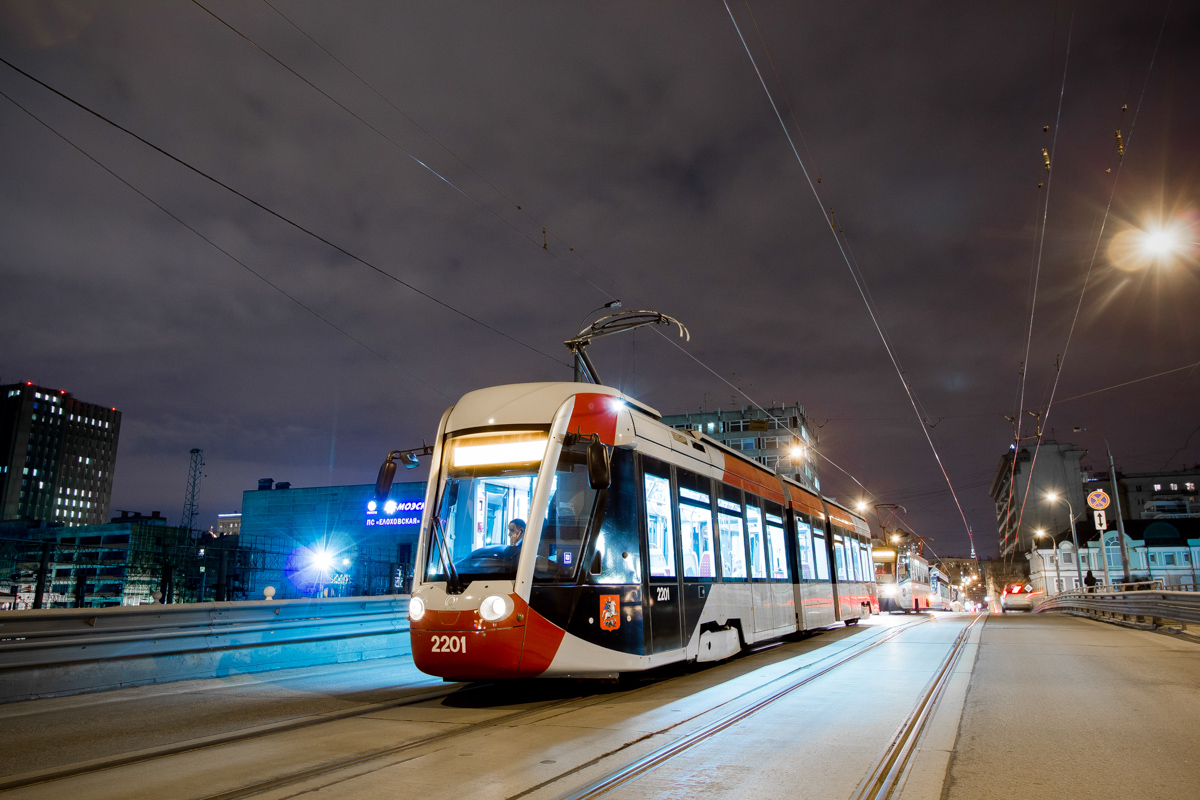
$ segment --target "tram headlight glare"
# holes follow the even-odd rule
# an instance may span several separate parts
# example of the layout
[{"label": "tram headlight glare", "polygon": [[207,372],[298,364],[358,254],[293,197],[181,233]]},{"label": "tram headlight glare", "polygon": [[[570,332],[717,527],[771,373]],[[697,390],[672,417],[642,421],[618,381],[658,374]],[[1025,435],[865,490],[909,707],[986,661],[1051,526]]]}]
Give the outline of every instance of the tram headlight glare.
[{"label": "tram headlight glare", "polygon": [[414,621],[418,621],[424,616],[425,610],[425,603],[420,597],[412,597],[409,603],[408,614],[410,619]]},{"label": "tram headlight glare", "polygon": [[493,595],[485,598],[482,602],[479,611],[480,615],[485,621],[492,622],[497,622],[508,617],[512,610],[512,606],[511,602],[508,598],[497,595]]},{"label": "tram headlight glare", "polygon": [[881,594],[886,597],[895,597],[897,593],[897,588],[895,584],[885,584],[880,589]]}]

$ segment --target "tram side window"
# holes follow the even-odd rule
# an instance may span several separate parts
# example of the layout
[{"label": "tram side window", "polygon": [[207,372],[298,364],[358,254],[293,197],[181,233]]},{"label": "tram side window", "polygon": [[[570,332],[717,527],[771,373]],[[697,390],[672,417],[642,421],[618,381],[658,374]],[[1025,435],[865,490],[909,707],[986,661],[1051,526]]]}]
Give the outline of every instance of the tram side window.
[{"label": "tram side window", "polygon": [[654,459],[644,457],[643,462],[647,538],[649,547],[650,577],[674,577],[676,572],[673,520],[669,472],[667,465]]},{"label": "tram side window", "polygon": [[709,479],[678,468],[677,474],[684,577],[695,579],[714,579],[716,570],[711,493],[711,483]]},{"label": "tram side window", "polygon": [[817,579],[821,581],[826,581],[830,580],[830,574],[827,545],[824,531],[814,525],[812,530],[814,554],[816,558]]},{"label": "tram side window", "polygon": [[743,510],[739,491],[722,485],[718,505],[718,522],[723,580],[745,580],[747,576],[747,569],[745,553],[745,535],[743,527]]},{"label": "tram side window", "polygon": [[581,548],[596,518],[604,514],[605,498],[590,486],[586,461],[586,443],[581,442],[571,446],[564,446],[553,478],[534,571],[534,581],[575,582]]},{"label": "tram side window", "polygon": [[870,544],[862,543],[860,552],[863,571],[864,580],[870,580],[872,573],[871,567],[873,562]]},{"label": "tram side window", "polygon": [[848,580],[847,575],[846,568],[845,547],[843,539],[840,535],[833,534],[833,543],[835,566],[837,579],[840,581]]},{"label": "tram side window", "polygon": [[846,540],[848,568],[847,570],[851,580],[862,581],[865,576],[860,572],[861,567],[860,554],[860,545],[856,538],[850,536]]},{"label": "tram side window", "polygon": [[766,527],[768,546],[768,576],[775,580],[785,581],[789,579],[789,571],[786,550],[785,534],[782,515],[783,511],[782,507],[774,504],[768,504],[766,508]]},{"label": "tram side window", "polygon": [[746,524],[748,531],[748,535],[751,571],[752,577],[756,579],[763,579],[767,578],[766,561],[766,550],[764,538],[765,534],[764,529],[760,499],[747,495],[746,514]]},{"label": "tram side window", "polygon": [[[586,559],[581,562],[590,582],[597,584],[607,585],[640,583],[642,578],[640,555],[637,494],[638,490],[633,451],[619,447],[612,450],[612,478],[603,521],[592,545],[588,550]],[[600,555],[599,573],[594,571],[596,554]]]},{"label": "tram side window", "polygon": [[801,575],[802,580],[814,580],[816,576],[816,571],[811,530],[811,526],[806,515],[795,512],[797,536],[797,549]]}]

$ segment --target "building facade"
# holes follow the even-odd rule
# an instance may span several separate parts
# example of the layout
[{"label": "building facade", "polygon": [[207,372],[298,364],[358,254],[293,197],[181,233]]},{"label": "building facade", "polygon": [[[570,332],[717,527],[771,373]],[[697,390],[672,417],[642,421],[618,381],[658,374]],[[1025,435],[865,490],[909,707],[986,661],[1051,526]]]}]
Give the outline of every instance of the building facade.
[{"label": "building facade", "polygon": [[[41,601],[42,607],[93,608],[150,603],[157,591],[160,599],[173,578],[182,591],[183,561],[191,560],[194,545],[184,531],[168,524],[158,511],[149,516],[123,512],[123,516],[110,522],[96,525],[27,528],[22,538],[27,540],[17,550],[9,577],[10,593],[16,595],[18,608],[29,608],[35,605],[43,547],[47,557],[46,577]],[[167,577],[165,565],[171,565],[172,577]]]},{"label": "building facade", "polygon": [[240,544],[254,560],[247,578],[247,596],[251,599],[261,598],[268,585],[276,599],[316,596],[380,595],[406,590],[410,586],[417,538],[424,501],[426,482],[396,483],[383,507],[374,503],[374,484],[342,486],[292,488],[290,483],[262,479],[257,490],[244,491],[240,523]]},{"label": "building facade", "polygon": [[[1037,452],[1035,464],[1033,447],[1012,448],[1001,459],[991,486],[990,495],[995,505],[1000,556],[1005,557],[1030,548],[1035,530],[1058,531],[1068,529],[1072,510],[1077,519],[1087,511],[1084,486],[1089,476],[1081,467],[1081,460],[1088,451],[1071,443],[1044,440]],[[1069,502],[1046,500],[1048,493],[1053,493]]]},{"label": "building facade", "polygon": [[[1127,473],[1117,472],[1117,482],[1120,489],[1120,500],[1123,517],[1128,520],[1143,520],[1200,517],[1200,494],[1196,491],[1200,483],[1200,464],[1191,469],[1167,472]],[[1108,471],[1092,473],[1085,487],[1086,492],[1102,489],[1112,496],[1112,482]],[[1114,509],[1110,506],[1110,516]]]},{"label": "building facade", "polygon": [[[1126,520],[1126,549],[1129,559],[1130,581],[1161,580],[1166,588],[1195,590],[1197,586],[1197,561],[1200,557],[1200,519],[1168,518],[1170,519]],[[1105,561],[1110,583],[1122,583],[1125,578],[1117,530],[1111,529],[1104,532],[1103,554],[1099,537],[1094,529],[1088,530],[1090,519],[1077,525],[1076,535],[1080,541],[1080,552],[1077,557],[1074,545],[1069,536],[1052,546],[1040,547],[1026,554],[1030,565],[1030,584],[1049,595],[1078,588],[1089,569],[1098,584],[1105,584]]]},{"label": "building facade", "polygon": [[122,414],[115,409],[77,400],[66,391],[49,389],[26,382],[0,386],[0,520],[37,520],[75,526],[103,524],[108,520],[111,492]]},{"label": "building facade", "polygon": [[764,412],[756,408],[694,412],[662,416],[662,422],[678,430],[697,430],[772,469],[795,480],[813,491],[820,491],[818,457],[815,448],[820,442],[802,405],[771,407]]}]

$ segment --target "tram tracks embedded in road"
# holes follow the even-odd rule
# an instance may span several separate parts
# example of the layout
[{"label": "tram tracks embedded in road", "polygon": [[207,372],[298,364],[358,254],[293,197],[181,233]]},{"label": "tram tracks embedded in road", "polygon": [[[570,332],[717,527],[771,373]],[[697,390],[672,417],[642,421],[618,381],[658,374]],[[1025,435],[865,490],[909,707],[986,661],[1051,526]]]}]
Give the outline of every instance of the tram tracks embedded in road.
[{"label": "tram tracks embedded in road", "polygon": [[[927,618],[893,628],[885,635],[861,648],[836,656],[833,661],[745,707],[737,710],[679,739],[662,746],[615,770],[559,798],[559,800],[593,800],[634,781],[674,758],[772,705],[800,688],[858,658],[915,626],[930,621]],[[921,732],[957,661],[970,630],[982,615],[977,615],[960,633],[930,685],[883,756],[862,784],[887,789],[887,794],[864,794],[863,800],[888,797],[902,775]],[[507,799],[517,800],[580,772],[635,744],[673,729],[699,716],[695,716],[629,743],[624,747],[601,756]],[[806,668],[787,673],[771,682],[782,680]],[[882,777],[878,780],[871,780],[882,768]]]}]

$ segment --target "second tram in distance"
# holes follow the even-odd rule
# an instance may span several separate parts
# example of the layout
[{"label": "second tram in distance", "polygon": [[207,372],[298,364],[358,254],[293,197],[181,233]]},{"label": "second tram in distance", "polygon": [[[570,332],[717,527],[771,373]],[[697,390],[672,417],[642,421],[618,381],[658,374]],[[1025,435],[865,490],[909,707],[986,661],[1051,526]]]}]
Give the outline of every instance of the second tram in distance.
[{"label": "second tram in distance", "polygon": [[576,383],[501,385],[469,393],[443,415],[436,438],[421,527],[409,614],[414,662],[424,672],[452,680],[553,676],[608,677],[681,661],[712,661],[730,657],[747,645],[842,621],[851,623],[878,610],[868,527],[862,518],[696,431],[676,431],[659,421],[661,415],[606,386]]}]

